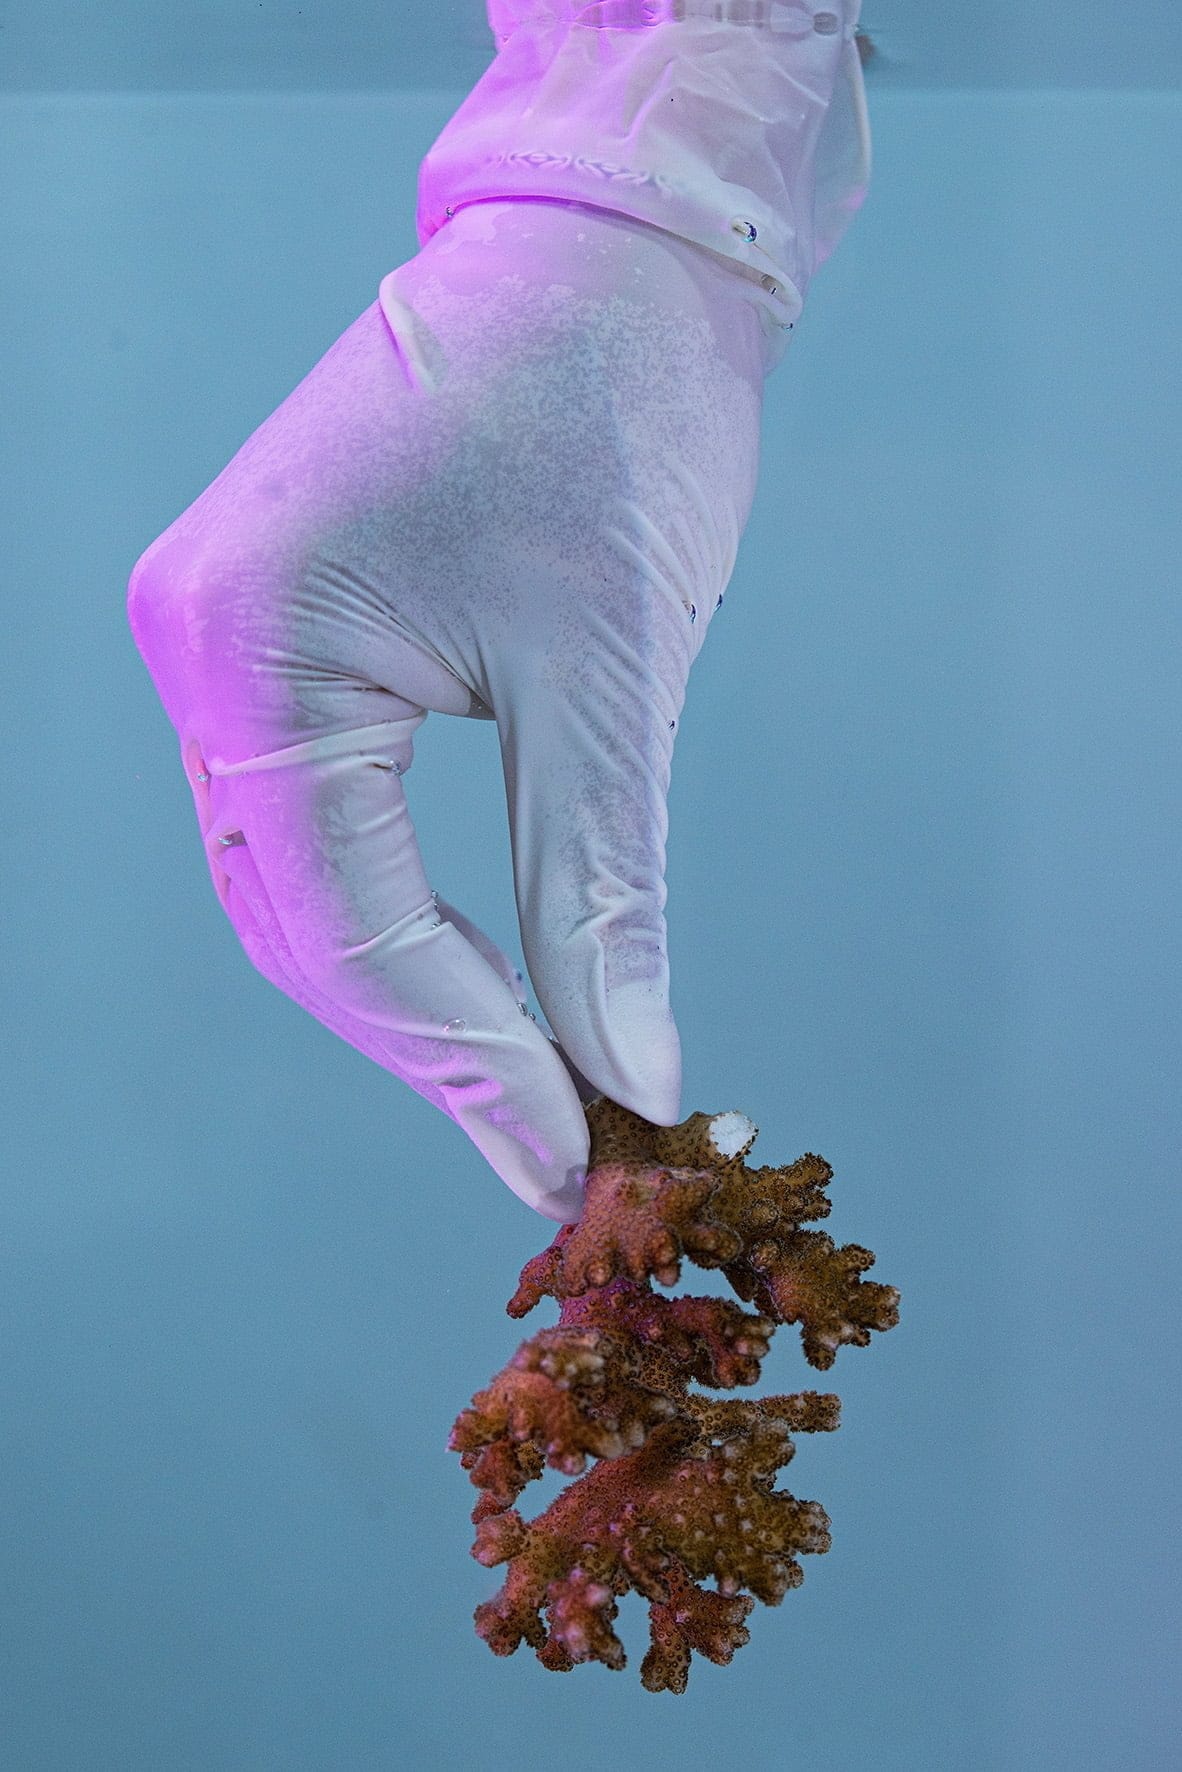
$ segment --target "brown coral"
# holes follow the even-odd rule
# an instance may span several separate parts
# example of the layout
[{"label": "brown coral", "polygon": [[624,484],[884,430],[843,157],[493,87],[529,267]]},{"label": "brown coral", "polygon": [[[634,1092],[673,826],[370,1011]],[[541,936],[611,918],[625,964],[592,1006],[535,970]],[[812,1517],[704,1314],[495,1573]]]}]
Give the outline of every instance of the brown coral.
[{"label": "brown coral", "polygon": [[[898,1322],[898,1290],[860,1278],[875,1256],[800,1226],[828,1215],[829,1164],[809,1153],[788,1167],[749,1169],[743,1161],[758,1133],[746,1115],[696,1113],[672,1129],[655,1126],[604,1097],[587,1107],[591,1148],[584,1215],[524,1267],[508,1314],[522,1317],[546,1295],[561,1301],[560,1323],[533,1336],[459,1417],[448,1440],[482,1493],[471,1516],[478,1529],[472,1553],[485,1566],[509,1564],[503,1586],[475,1615],[477,1631],[497,1655],[513,1654],[523,1639],[554,1672],[594,1659],[621,1670],[627,1657],[612,1627],[619,1597],[634,1589],[650,1602],[651,1643],[640,1672],[647,1690],[685,1691],[692,1650],[722,1665],[750,1638],[744,1622],[757,1599],[773,1607],[804,1578],[797,1556],[829,1549],[829,1521],[821,1505],[773,1488],[774,1474],[794,1457],[793,1432],[833,1431],[839,1423],[839,1397],[811,1391],[747,1400],[689,1394],[690,1381],[723,1389],[755,1383],[777,1324],[799,1323],[808,1364],[828,1370],[842,1342],[861,1345]],[[754,1313],[714,1297],[661,1297],[649,1283],[676,1284],[684,1257],[704,1268],[718,1268]],[[513,1503],[547,1465],[576,1478],[535,1521],[525,1522]]]}]

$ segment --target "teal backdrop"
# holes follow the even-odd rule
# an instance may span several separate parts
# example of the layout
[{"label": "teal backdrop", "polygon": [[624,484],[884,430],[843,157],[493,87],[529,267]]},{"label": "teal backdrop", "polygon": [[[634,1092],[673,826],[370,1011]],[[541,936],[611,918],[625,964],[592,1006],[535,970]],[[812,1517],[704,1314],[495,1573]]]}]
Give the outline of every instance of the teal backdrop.
[{"label": "teal backdrop", "polygon": [[[778,1164],[813,1149],[833,1164],[831,1235],[878,1253],[872,1275],[902,1288],[901,1324],[818,1376],[782,1328],[758,1389],[837,1389],[841,1431],[804,1437],[781,1482],[829,1511],[834,1543],[724,1669],[696,1659],[683,1698],[640,1689],[646,1609],[633,1595],[620,1610],[629,1668],[546,1673],[528,1649],[498,1661],[473,1633],[472,1610],[501,1580],[469,1557],[474,1490],[446,1441],[453,1418],[552,1309],[515,1324],[503,1311],[522,1265],[550,1236],[451,1123],[255,974],[213,896],[175,740],[124,621],[129,570],[412,253],[416,166],[463,92],[20,92],[0,100],[4,595],[2,815],[5,1084],[0,1149],[0,1757],[11,1772],[544,1772],[566,1765],[855,1772],[1164,1772],[1179,1752],[1179,1264],[1179,238],[1172,211],[1182,115],[1178,91],[874,90],[876,169],[869,204],[814,285],[790,355],[768,384],[761,487],[723,611],[694,670],[674,761],[668,870],[673,1001],[685,1052],[683,1111],[741,1108],[761,1128],[751,1161]],[[407,786],[432,881],[520,959],[495,727],[430,717]]]}]

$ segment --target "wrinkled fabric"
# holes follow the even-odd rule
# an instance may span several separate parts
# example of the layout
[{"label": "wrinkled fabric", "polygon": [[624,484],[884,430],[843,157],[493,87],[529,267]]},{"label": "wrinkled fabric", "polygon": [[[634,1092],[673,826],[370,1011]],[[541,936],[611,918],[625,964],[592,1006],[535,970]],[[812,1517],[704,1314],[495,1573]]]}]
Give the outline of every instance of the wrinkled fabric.
[{"label": "wrinkled fabric", "polygon": [[855,37],[862,0],[835,0],[831,8],[790,0],[487,0],[497,53],[493,62],[431,147],[420,168],[417,214],[419,239],[426,242],[463,205],[493,197],[546,196],[604,207],[664,229],[718,254],[759,288],[763,319],[780,361],[815,272],[831,255],[866,196],[871,172],[871,141],[862,70]]},{"label": "wrinkled fabric", "polygon": [[[579,1218],[589,1147],[583,1104],[602,1092],[659,1125],[679,1120],[681,1075],[664,914],[668,783],[689,673],[719,610],[755,493],[765,364],[761,322],[743,283],[701,249],[620,216],[545,200],[474,204],[387,279],[375,301],[136,564],[128,594],[130,627],[176,734],[214,890],[251,962],[277,988],[456,1122],[518,1198],[560,1223]],[[554,1039],[524,1011],[523,979],[500,946],[460,909],[467,874],[432,891],[404,786],[430,712],[473,717],[495,727],[504,773],[520,939],[530,978]],[[461,1205],[446,1174],[424,1175],[411,1153],[392,1150],[389,1164],[441,1215]]]}]

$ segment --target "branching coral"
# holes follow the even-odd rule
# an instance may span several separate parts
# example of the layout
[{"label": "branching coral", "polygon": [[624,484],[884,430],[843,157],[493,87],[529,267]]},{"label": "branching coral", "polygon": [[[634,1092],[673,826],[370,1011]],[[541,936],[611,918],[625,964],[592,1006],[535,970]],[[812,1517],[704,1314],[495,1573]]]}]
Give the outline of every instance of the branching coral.
[{"label": "branching coral", "polygon": [[[804,1579],[797,1556],[830,1548],[829,1519],[820,1505],[773,1488],[774,1474],[794,1457],[793,1433],[831,1431],[839,1425],[840,1398],[813,1390],[744,1401],[690,1394],[689,1382],[725,1389],[755,1383],[777,1325],[799,1323],[808,1364],[826,1371],[843,1342],[862,1346],[898,1322],[898,1290],[859,1278],[874,1262],[873,1252],[800,1227],[829,1214],[830,1165],[811,1153],[782,1168],[744,1166],[758,1130],[742,1113],[694,1114],[672,1129],[655,1126],[604,1097],[587,1107],[591,1148],[584,1215],[527,1264],[507,1312],[521,1318],[546,1295],[561,1301],[560,1323],[534,1335],[457,1419],[449,1441],[480,1491],[473,1556],[485,1566],[509,1565],[501,1590],[475,1610],[476,1630],[496,1654],[511,1655],[524,1639],[545,1667],[560,1672],[592,1659],[621,1670],[627,1658],[613,1627],[619,1597],[634,1589],[650,1602],[651,1643],[640,1670],[646,1690],[684,1692],[693,1650],[722,1665],[750,1638],[744,1623],[757,1599],[772,1607]],[[649,1284],[676,1285],[683,1259],[721,1272],[754,1313],[714,1297],[662,1297]],[[532,1523],[524,1520],[513,1503],[547,1465],[577,1479]]]}]

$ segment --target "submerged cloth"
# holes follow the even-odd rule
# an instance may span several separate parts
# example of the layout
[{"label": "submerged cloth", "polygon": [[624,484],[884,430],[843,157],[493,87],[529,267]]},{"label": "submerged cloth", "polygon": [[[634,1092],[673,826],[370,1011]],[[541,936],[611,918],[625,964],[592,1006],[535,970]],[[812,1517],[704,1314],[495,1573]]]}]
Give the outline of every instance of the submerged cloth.
[{"label": "submerged cloth", "polygon": [[[579,1218],[590,1145],[583,1103],[600,1092],[660,1125],[680,1118],[681,1052],[670,996],[664,877],[670,768],[690,671],[723,599],[755,494],[764,381],[760,322],[737,277],[695,246],[627,218],[555,202],[474,203],[383,282],[387,303],[373,302],[134,567],[127,604],[133,634],[177,735],[213,886],[251,962],[282,992],[457,1123],[513,1192],[548,1219]],[[504,775],[521,948],[554,1043],[524,1009],[523,981],[507,954],[458,907],[490,861],[463,842],[459,874],[441,897],[429,883],[404,785],[428,710],[494,720]],[[466,1208],[453,1176],[421,1172],[412,1127],[399,1146],[377,1131],[374,1144],[417,1208],[454,1221]],[[441,781],[436,826],[457,817]],[[215,1058],[204,1078],[216,1112]]]},{"label": "submerged cloth", "polygon": [[757,283],[768,329],[781,331],[777,362],[803,306],[810,278],[831,254],[866,196],[871,170],[870,130],[856,31],[862,0],[836,0],[827,8],[795,0],[487,0],[497,51],[493,62],[430,149],[420,169],[417,216],[419,239],[425,243],[460,206],[491,197],[547,196],[603,207],[660,227],[719,255]]}]

